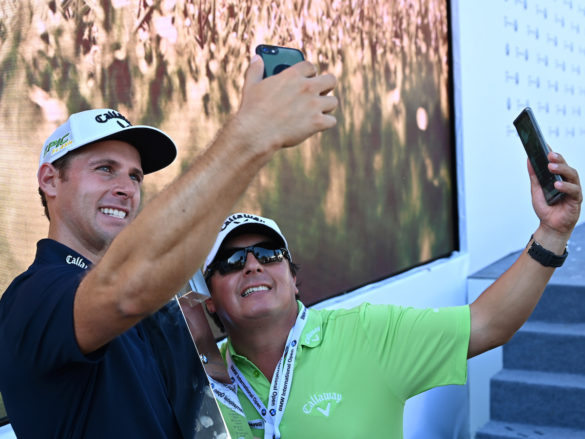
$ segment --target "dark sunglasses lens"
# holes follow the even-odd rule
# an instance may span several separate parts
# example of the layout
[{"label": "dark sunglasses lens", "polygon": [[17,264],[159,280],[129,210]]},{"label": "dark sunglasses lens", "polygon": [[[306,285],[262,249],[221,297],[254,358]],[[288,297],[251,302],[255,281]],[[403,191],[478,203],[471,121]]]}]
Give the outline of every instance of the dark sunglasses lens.
[{"label": "dark sunglasses lens", "polygon": [[221,274],[227,274],[231,272],[239,270],[243,268],[245,264],[247,253],[245,249],[240,249],[235,251],[232,255],[221,261],[218,268]]},{"label": "dark sunglasses lens", "polygon": [[246,262],[248,252],[252,251],[255,257],[261,264],[265,264],[273,262],[282,261],[283,257],[283,253],[282,249],[268,249],[261,247],[252,246],[244,249],[239,249],[237,250],[225,259],[219,262],[218,270],[223,275],[236,271],[241,270],[244,266]]},{"label": "dark sunglasses lens", "polygon": [[279,249],[268,249],[260,247],[254,247],[253,252],[255,257],[261,264],[265,264],[282,260],[282,251]]}]

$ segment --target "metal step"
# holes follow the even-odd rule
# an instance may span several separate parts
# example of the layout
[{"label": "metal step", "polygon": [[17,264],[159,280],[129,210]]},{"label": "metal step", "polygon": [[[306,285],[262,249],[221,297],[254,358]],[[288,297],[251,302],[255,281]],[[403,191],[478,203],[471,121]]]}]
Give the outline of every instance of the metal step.
[{"label": "metal step", "polygon": [[475,435],[475,439],[566,439],[585,439],[585,430],[577,430],[555,427],[503,422],[491,421],[479,430]]},{"label": "metal step", "polygon": [[504,369],[519,369],[549,372],[576,374],[585,374],[585,324],[550,323],[546,322],[528,321],[503,348]]},{"label": "metal step", "polygon": [[585,430],[585,375],[552,373],[533,371],[503,369],[491,379],[491,419],[494,421],[513,422],[544,426],[580,429]]}]

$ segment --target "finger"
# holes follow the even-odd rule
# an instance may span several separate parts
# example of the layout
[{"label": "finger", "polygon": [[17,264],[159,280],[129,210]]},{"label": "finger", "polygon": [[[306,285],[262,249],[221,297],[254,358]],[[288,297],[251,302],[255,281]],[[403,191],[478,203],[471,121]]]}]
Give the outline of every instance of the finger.
[{"label": "finger", "polygon": [[336,117],[330,114],[322,114],[320,118],[320,126],[323,127],[319,130],[322,131],[333,127],[336,125],[337,121]]},{"label": "finger", "polygon": [[[312,129],[313,133],[320,132],[324,131],[335,126],[337,122],[335,116],[328,114],[320,114],[313,117],[312,120]],[[289,147],[298,144],[298,141],[295,141],[291,143],[285,143],[283,147]]]},{"label": "finger", "polygon": [[565,159],[564,158],[560,153],[552,151],[551,151],[547,154],[547,158],[549,162],[558,163],[566,163]]},{"label": "finger", "polygon": [[290,67],[290,69],[301,74],[303,76],[308,78],[315,77],[318,73],[317,69],[315,65],[308,61],[305,61],[298,63]]},{"label": "finger", "polygon": [[538,199],[540,198],[544,201],[544,195],[539,181],[529,159],[527,159],[527,166],[531,187],[532,196]]},{"label": "finger", "polygon": [[320,104],[321,112],[325,114],[328,114],[332,112],[337,108],[338,104],[338,99],[334,96],[322,96],[318,99],[320,99]]},{"label": "finger", "polygon": [[554,183],[555,188],[569,197],[579,201],[579,203],[582,199],[581,186],[578,184],[565,181],[558,181]]},{"label": "finger", "polygon": [[554,174],[560,175],[563,179],[563,180],[578,184],[579,184],[579,175],[576,169],[575,169],[570,166],[564,161],[556,163],[549,162],[548,167],[549,171]]},{"label": "finger", "polygon": [[537,179],[536,174],[532,165],[529,158],[528,160],[527,158],[527,167],[529,175],[531,181],[537,181]]},{"label": "finger", "polygon": [[319,86],[319,94],[326,95],[333,91],[337,84],[337,80],[335,76],[331,74],[324,74],[317,78]]}]

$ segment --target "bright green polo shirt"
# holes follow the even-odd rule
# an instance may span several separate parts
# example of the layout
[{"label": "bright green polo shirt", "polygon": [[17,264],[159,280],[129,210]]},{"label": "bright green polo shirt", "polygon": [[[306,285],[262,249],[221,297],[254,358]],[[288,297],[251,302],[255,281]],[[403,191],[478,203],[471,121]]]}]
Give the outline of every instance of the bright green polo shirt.
[{"label": "bright green polo shirt", "polygon": [[[453,384],[465,384],[467,376],[467,355],[470,332],[470,314],[468,306],[432,309],[417,309],[394,306],[365,304],[349,310],[309,310],[307,323],[303,331],[296,359],[291,391],[280,427],[282,439],[291,439],[304,437],[327,438],[371,438],[378,437],[403,438],[403,412],[405,401],[409,398],[434,387]],[[227,344],[234,362],[267,406],[270,383],[256,367],[244,357],[237,355],[229,342],[221,349],[224,357]],[[237,391],[248,421],[262,419],[242,391]],[[263,437],[263,430],[252,429],[254,436]]]}]

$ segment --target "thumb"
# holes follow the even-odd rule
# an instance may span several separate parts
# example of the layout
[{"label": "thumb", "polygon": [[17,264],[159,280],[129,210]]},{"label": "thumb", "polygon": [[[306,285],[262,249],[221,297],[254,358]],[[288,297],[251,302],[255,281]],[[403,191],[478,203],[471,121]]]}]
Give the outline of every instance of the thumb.
[{"label": "thumb", "polygon": [[533,185],[540,186],[540,184],[537,177],[533,167],[529,159],[527,159],[527,167],[530,180],[531,184]]},{"label": "thumb", "polygon": [[244,88],[244,94],[248,87],[261,81],[263,77],[264,68],[264,64],[262,58],[257,54],[252,57],[245,75]]}]

